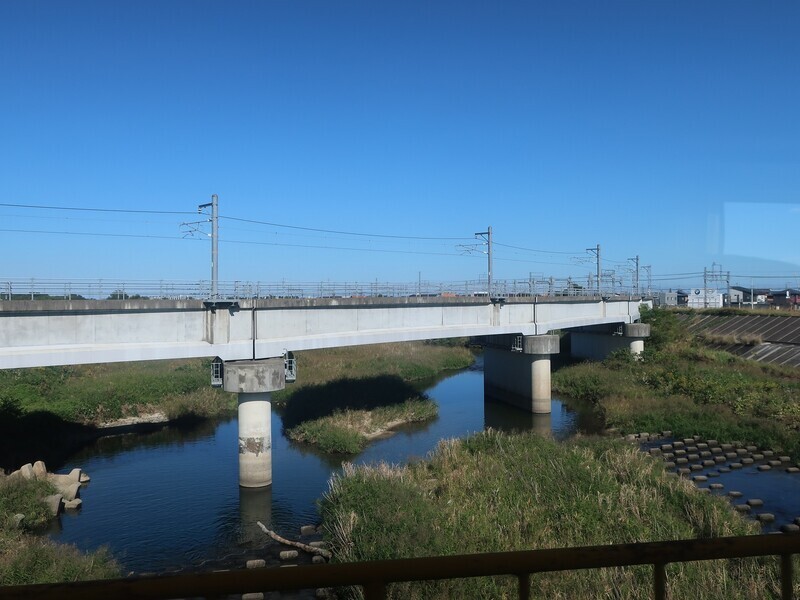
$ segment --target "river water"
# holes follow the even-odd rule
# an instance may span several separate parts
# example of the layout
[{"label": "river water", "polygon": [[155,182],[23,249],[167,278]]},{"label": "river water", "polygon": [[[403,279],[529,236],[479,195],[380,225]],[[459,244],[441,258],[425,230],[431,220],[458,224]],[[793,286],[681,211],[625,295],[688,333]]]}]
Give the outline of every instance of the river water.
[{"label": "river water", "polygon": [[141,573],[242,564],[246,558],[275,554],[277,548],[255,524],[258,520],[286,537],[297,538],[300,526],[319,522],[315,501],[326,491],[330,476],[341,469],[342,459],[357,463],[402,463],[426,456],[442,438],[462,437],[488,427],[507,430],[539,430],[562,440],[577,431],[597,431],[598,424],[587,410],[575,410],[554,397],[551,415],[534,415],[491,401],[484,401],[482,360],[481,356],[471,368],[446,377],[432,384],[425,392],[438,403],[439,417],[427,423],[404,426],[388,437],[374,441],[364,452],[354,457],[330,456],[315,452],[313,448],[291,442],[283,435],[280,411],[272,410],[273,485],[258,491],[238,488],[238,425],[235,418],[206,423],[190,428],[165,427],[154,433],[105,438],[68,460],[64,473],[79,465],[93,478],[82,490],[83,509],[63,515],[48,533],[57,541],[72,544],[89,551],[105,545],[127,571]]}]

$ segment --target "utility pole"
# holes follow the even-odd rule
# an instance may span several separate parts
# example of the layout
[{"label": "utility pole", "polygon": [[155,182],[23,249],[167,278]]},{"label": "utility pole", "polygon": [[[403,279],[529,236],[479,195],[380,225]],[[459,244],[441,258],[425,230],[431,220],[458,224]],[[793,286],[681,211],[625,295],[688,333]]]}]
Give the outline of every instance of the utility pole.
[{"label": "utility pole", "polygon": [[647,293],[648,297],[652,296],[652,292],[651,288],[652,282],[652,276],[651,265],[643,265],[641,268],[646,271],[647,277]]},{"label": "utility pole", "polygon": [[211,220],[212,228],[211,239],[212,243],[211,262],[211,279],[212,283],[211,294],[211,299],[215,300],[218,299],[218,195],[213,194],[211,203],[202,204],[198,206],[198,212],[202,212],[202,209],[211,207]]},{"label": "utility pole", "polygon": [[485,241],[488,247],[487,253],[488,257],[488,271],[487,294],[490,299],[492,295],[492,228],[490,225],[486,232],[478,232],[473,235],[478,236]]},{"label": "utility pole", "polygon": [[635,266],[634,277],[634,289],[635,295],[639,296],[639,255],[637,255],[633,258],[629,258],[628,260],[634,262]]},{"label": "utility pole", "polygon": [[704,289],[703,291],[704,295],[704,308],[708,308],[707,287],[707,267],[704,267],[703,283]]},{"label": "utility pole", "polygon": [[596,270],[597,286],[598,296],[602,296],[601,263],[601,253],[600,244],[598,243],[595,248],[587,248],[586,251],[592,253],[596,256]]}]

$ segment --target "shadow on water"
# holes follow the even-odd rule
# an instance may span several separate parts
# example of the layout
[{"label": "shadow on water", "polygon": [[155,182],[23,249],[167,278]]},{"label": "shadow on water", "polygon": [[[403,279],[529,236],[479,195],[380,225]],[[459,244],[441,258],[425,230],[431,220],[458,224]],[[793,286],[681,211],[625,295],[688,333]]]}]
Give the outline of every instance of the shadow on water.
[{"label": "shadow on water", "polygon": [[96,428],[65,421],[53,414],[39,411],[23,414],[10,410],[0,410],[0,469],[14,470],[27,463],[43,460],[47,465],[57,467],[63,464],[72,455],[84,446],[91,445],[98,436]]}]

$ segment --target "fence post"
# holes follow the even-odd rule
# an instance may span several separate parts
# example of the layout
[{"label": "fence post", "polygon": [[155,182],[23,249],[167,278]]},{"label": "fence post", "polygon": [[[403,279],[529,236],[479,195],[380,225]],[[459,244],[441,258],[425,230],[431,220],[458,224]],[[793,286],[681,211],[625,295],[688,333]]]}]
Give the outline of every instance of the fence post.
[{"label": "fence post", "polygon": [[661,563],[653,564],[654,574],[654,596],[655,600],[666,600],[666,581],[665,564]]}]

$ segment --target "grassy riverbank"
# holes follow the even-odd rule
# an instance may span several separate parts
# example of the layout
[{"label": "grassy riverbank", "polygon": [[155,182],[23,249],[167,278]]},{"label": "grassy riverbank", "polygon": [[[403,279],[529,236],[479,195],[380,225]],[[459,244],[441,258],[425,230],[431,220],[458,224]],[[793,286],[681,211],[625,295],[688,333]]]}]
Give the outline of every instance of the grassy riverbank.
[{"label": "grassy riverbank", "polygon": [[594,402],[604,414],[606,425],[627,432],[672,430],[678,438],[697,434],[706,438],[747,441],[763,447],[783,450],[798,458],[800,454],[800,370],[766,365],[737,358],[729,353],[708,349],[699,338],[692,337],[670,311],[644,311],[643,320],[652,324],[652,337],[646,344],[643,360],[633,360],[624,352],[616,354],[602,363],[584,363],[564,368],[553,374],[553,388],[556,392]]},{"label": "grassy riverbank", "polygon": [[[421,556],[752,534],[759,526],[734,514],[725,500],[699,493],[690,482],[666,475],[662,465],[627,444],[605,439],[581,439],[563,444],[531,434],[509,435],[486,431],[465,440],[443,441],[427,461],[403,467],[346,468],[344,476],[335,478],[321,504],[324,527],[337,562]],[[777,589],[773,563],[753,560],[737,563],[714,561],[667,567],[671,598],[762,598]],[[561,598],[650,598],[652,586],[651,569],[647,567],[536,575],[532,580],[532,597]],[[390,587],[389,598],[516,598],[516,580],[499,577],[435,583],[398,584]]]},{"label": "grassy riverbank", "polygon": [[298,355],[298,383],[275,395],[276,403],[280,406],[287,436],[296,441],[316,444],[322,452],[353,454],[363,449],[369,441],[402,424],[429,420],[437,416],[437,404],[424,396],[412,382],[431,378],[445,371],[463,368],[471,364],[474,357],[465,346],[412,342],[403,344],[387,344],[306,352]]},{"label": "grassy riverbank", "polygon": [[[119,568],[104,550],[88,554],[81,553],[73,547],[55,544],[46,539],[33,536],[30,532],[45,525],[52,518],[40,498],[56,492],[49,482],[19,479],[12,481],[0,476],[0,585],[16,585],[70,581],[79,581],[120,576]],[[26,515],[21,527],[16,525],[13,516],[18,513]]]}]

